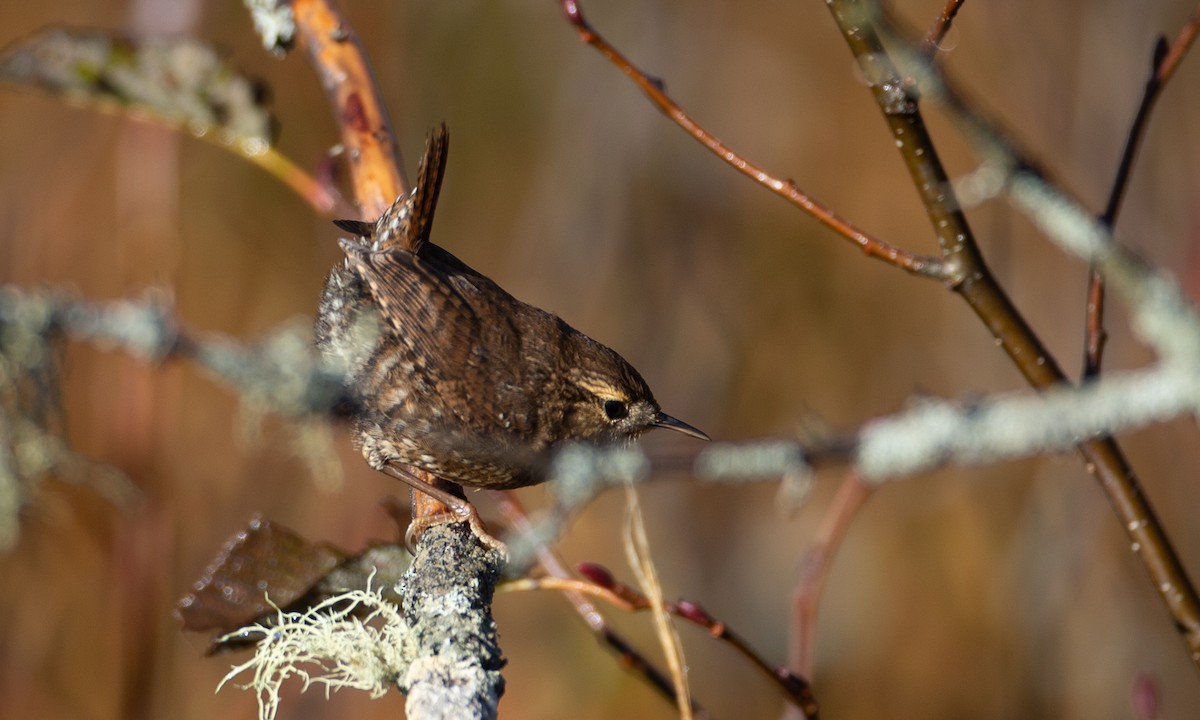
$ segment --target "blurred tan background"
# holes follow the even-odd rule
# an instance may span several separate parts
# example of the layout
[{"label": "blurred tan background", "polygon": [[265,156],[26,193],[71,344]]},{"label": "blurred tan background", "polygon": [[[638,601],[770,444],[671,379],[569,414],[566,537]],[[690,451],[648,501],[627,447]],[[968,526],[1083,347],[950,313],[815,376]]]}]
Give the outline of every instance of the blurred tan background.
[{"label": "blurred tan background", "polygon": [[[512,291],[617,348],[643,371],[666,409],[723,440],[792,434],[818,420],[845,431],[919,393],[967,397],[1024,385],[964,304],[938,286],[869,260],[799,212],[733,173],[656,113],[627,80],[579,41],[553,2],[370,2],[345,3],[373,60],[411,169],[428,128],[445,119],[454,138],[434,239]],[[69,347],[63,392],[71,446],[128,474],[141,493],[136,506],[117,511],[82,480],[47,482],[26,515],[20,545],[0,562],[0,716],[11,718],[254,718],[251,694],[215,688],[231,658],[203,659],[204,638],[180,633],[169,611],[225,540],[255,512],[348,549],[393,533],[377,502],[398,485],[368,470],[340,432],[344,487],[324,490],[294,453],[288,428],[269,419],[257,440],[241,434],[235,398],[187,364],[148,367],[119,354]],[[1161,694],[1161,718],[1196,717],[1200,679],[1101,494],[1074,455],[919,477],[878,492],[857,520],[834,568],[820,618],[815,686],[826,718],[1129,718],[1135,678],[1151,677]],[[150,285],[171,290],[186,324],[249,341],[282,323],[312,314],[325,270],[338,259],[334,227],[261,171],[209,144],[3,88],[0,107],[0,283],[66,286],[97,300],[135,295]],[[822,2],[594,2],[584,6],[593,23],[721,138],[877,235],[917,251],[934,252],[932,236],[883,124]],[[1159,34],[1174,35],[1195,6],[1186,0],[968,3],[950,35],[947,64],[971,96],[1004,120],[1073,191],[1101,209]],[[837,483],[825,476],[798,518],[781,518],[772,487],[712,487],[677,478],[644,489],[645,512],[667,594],[697,600],[775,662],[785,661],[789,597],[798,561]],[[510,683],[501,714],[510,718],[669,718],[673,709],[620,669],[555,595],[503,594],[495,603]],[[337,138],[312,70],[297,56],[279,62],[262,52],[239,2],[8,2],[0,38],[6,44],[49,24],[194,34],[225,47],[239,66],[272,86],[284,152],[311,168]],[[1118,228],[1124,240],[1196,288],[1200,182],[1200,58],[1189,56],[1155,112]],[[1085,269],[1041,239],[1001,201],[969,213],[991,266],[1066,369],[1079,372]],[[1200,444],[1192,421],[1121,437],[1193,578],[1200,576]],[[718,718],[778,717],[782,707],[772,687],[725,648],[687,626],[681,629],[698,699]],[[629,580],[621,546],[622,500],[614,493],[590,506],[560,543],[569,561],[601,561]],[[403,711],[398,693],[376,702],[346,691],[327,701],[319,691],[285,697],[280,718],[394,718]],[[1106,368],[1148,363],[1114,305]],[[947,164],[956,175],[973,167],[967,148],[935,110],[925,108]],[[898,13],[924,29],[942,2],[896,2]],[[648,617],[616,617],[624,632],[654,652]],[[522,491],[537,506],[541,489]]]}]

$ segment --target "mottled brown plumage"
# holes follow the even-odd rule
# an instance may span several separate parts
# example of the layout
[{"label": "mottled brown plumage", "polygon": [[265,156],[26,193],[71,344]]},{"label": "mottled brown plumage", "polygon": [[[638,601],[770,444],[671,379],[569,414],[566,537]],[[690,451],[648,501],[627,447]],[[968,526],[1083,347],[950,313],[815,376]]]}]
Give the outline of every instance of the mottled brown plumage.
[{"label": "mottled brown plumage", "polygon": [[651,427],[666,427],[705,439],[704,433],[663,413],[640,374],[613,350],[581,333],[556,316],[515,299],[495,283],[428,240],[446,158],[448,137],[444,125],[432,132],[413,192],[400,198],[375,224],[341,220],[337,224],[357,237],[340,241],[347,257],[327,277],[316,327],[317,344],[325,355],[343,364],[356,394],[356,441],[371,466],[410,478],[413,467],[468,487],[517,488],[543,479],[532,471],[546,450],[569,440],[605,444],[631,440]]}]

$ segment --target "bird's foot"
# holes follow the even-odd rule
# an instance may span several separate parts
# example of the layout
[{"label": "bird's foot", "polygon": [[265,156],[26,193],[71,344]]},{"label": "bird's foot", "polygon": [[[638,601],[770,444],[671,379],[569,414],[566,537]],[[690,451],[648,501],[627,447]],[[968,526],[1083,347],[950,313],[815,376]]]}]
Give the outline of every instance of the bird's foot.
[{"label": "bird's foot", "polygon": [[466,521],[477,541],[486,548],[497,551],[507,560],[508,552],[506,544],[488,532],[476,508],[466,500],[460,500],[460,504],[447,504],[449,511],[412,519],[405,534],[406,545],[413,554],[420,537],[426,530],[436,525]]},{"label": "bird's foot", "polygon": [[383,472],[404,482],[415,490],[425,494],[445,507],[446,511],[423,514],[413,518],[405,534],[406,547],[415,554],[415,547],[421,535],[429,528],[436,525],[457,522],[467,522],[473,534],[483,547],[500,552],[507,559],[508,553],[506,544],[488,533],[476,508],[467,500],[429,482],[418,476],[405,466],[388,463],[379,468]]}]

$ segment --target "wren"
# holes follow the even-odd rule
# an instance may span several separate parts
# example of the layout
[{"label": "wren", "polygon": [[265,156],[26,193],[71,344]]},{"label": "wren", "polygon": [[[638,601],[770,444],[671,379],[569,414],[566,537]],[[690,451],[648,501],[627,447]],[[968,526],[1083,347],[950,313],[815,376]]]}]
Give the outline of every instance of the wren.
[{"label": "wren", "polygon": [[448,153],[448,134],[443,124],[430,134],[413,191],[400,197],[376,222],[334,221],[355,237],[339,240],[346,257],[327,275],[314,332],[320,352],[345,369],[354,402],[355,441],[370,466],[398,478],[452,506],[465,502],[423,481],[411,471],[419,470],[465,486],[503,490],[534,484],[545,478],[534,470],[550,449],[567,442],[610,444],[633,440],[649,428],[662,427],[707,440],[703,432],[662,412],[644,378],[615,351],[580,332],[556,316],[521,301],[428,239]]}]

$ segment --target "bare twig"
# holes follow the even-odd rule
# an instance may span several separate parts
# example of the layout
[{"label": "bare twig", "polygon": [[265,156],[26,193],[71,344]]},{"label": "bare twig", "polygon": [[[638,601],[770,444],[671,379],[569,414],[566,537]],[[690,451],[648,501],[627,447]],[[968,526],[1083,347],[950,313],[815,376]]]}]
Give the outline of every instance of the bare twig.
[{"label": "bare twig", "polygon": [[[561,560],[546,542],[537,542],[532,546],[538,562],[550,578],[527,578],[502,585],[500,589],[522,589],[526,587],[548,587],[558,583],[563,583],[560,589],[580,617],[600,642],[616,654],[622,667],[641,679],[668,701],[674,702],[674,689],[670,678],[610,626],[609,622],[587,595],[597,595],[619,605],[626,601],[610,592],[605,596],[603,588],[594,582],[584,582],[574,579]],[[533,525],[515,493],[508,491],[492,491],[491,495],[515,535],[531,538],[536,536]],[[692,712],[696,718],[708,718],[708,712],[693,699]]]},{"label": "bare twig", "polygon": [[789,667],[800,676],[812,678],[814,665],[817,608],[834,560],[852,521],[869,496],[871,489],[853,470],[847,474],[837,492],[802,562],[792,596],[792,619],[789,624],[791,635],[789,646]]},{"label": "bare twig", "polygon": [[593,47],[635,83],[661,112],[707,149],[739,172],[801,209],[833,231],[857,245],[865,254],[916,275],[945,280],[947,271],[936,258],[911,253],[868,234],[847,221],[800,189],[792,179],[779,179],[752,163],[707,131],[666,94],[661,81],[646,74],[635,66],[588,23],[577,0],[560,0],[566,17],[576,30],[582,41]]},{"label": "bare twig", "polygon": [[1183,58],[1191,47],[1200,31],[1200,5],[1198,5],[1192,16],[1185,24],[1158,64],[1156,75],[1157,83],[1160,88],[1168,82],[1174,74]]},{"label": "bare twig", "polygon": [[[889,125],[924,204],[942,249],[942,263],[935,274],[969,304],[1033,387],[1042,391],[1065,381],[1064,373],[988,271],[921,117],[916,98],[894,66],[877,33],[871,5],[857,0],[834,0],[828,5],[862,70]],[[1088,470],[1098,478],[1156,586],[1184,632],[1196,662],[1200,665],[1200,602],[1124,456],[1111,438],[1102,436],[1078,446]],[[702,130],[661,91],[660,84],[639,71],[586,23],[576,1],[563,0],[563,9],[584,42],[591,44],[631,78],[658,108],[699,141],[742,172],[752,176],[759,171]],[[966,105],[944,92],[940,94],[959,118],[966,118],[970,135],[984,146],[985,156],[1003,168],[1018,168],[1040,179],[1031,161]],[[913,53],[914,64],[920,65],[918,53]],[[936,69],[927,70],[925,76],[936,75]],[[909,264],[894,263],[916,272]],[[764,182],[774,192],[781,190]]]},{"label": "bare twig", "polygon": [[1084,359],[1081,379],[1088,380],[1097,376],[1100,372],[1104,348],[1107,342],[1108,336],[1104,326],[1104,319],[1106,292],[1103,277],[1095,268],[1090,268],[1085,307],[1085,324]]},{"label": "bare twig", "polygon": [[[681,599],[672,603],[665,603],[664,608],[667,612],[706,630],[712,637],[728,644],[776,684],[785,697],[808,719],[812,720],[818,717],[818,706],[810,685],[804,678],[783,667],[772,666],[739,635],[729,628],[727,624],[713,617],[700,604]],[[587,593],[626,611],[644,611],[652,609],[652,603],[644,594],[616,580],[606,568],[592,563],[584,563],[578,568],[589,580],[551,578],[525,578],[502,585],[500,590],[557,590],[566,593]]]},{"label": "bare twig", "polygon": [[[962,280],[953,287],[984,322],[1034,389],[1044,390],[1065,381],[1065,375],[986,269],[924,125],[914,96],[907,89],[878,36],[871,6],[860,0],[833,0],[828,6],[858,62],[893,133],[943,247],[943,258]],[[1110,437],[1101,437],[1079,445],[1086,467],[1100,482],[1138,554],[1186,640],[1194,662],[1200,667],[1200,600],[1123,453]],[[1059,211],[1066,200],[1062,193],[1048,186],[1037,171],[987,121],[957,98],[952,98],[943,83],[935,93],[961,121],[989,159],[997,159],[1000,166],[1018,170],[1031,190],[1013,198],[1031,207],[1049,195],[1056,201],[1047,206]],[[936,84],[941,79],[936,67],[924,63],[923,78]],[[912,53],[914,65],[921,66],[919,53]]]},{"label": "bare twig", "polygon": [[950,29],[952,23],[965,0],[947,0],[946,4],[935,19],[926,33],[922,45],[925,55],[930,58],[934,58],[941,48],[941,45]]},{"label": "bare twig", "polygon": [[[1194,41],[1200,26],[1200,8],[1199,6],[1169,47],[1161,37],[1155,47],[1150,76],[1147,81],[1139,107],[1129,130],[1121,159],[1105,209],[1100,219],[1109,229],[1114,227],[1131,174],[1133,165],[1152,110],[1163,88],[1172,76]],[[1085,333],[1085,354],[1082,376],[1086,379],[1099,374],[1104,347],[1107,337],[1103,324],[1105,291],[1103,277],[1093,268],[1090,274],[1087,293]]]},{"label": "bare twig", "polygon": [[[1003,184],[1016,204],[1030,214],[1050,237],[1087,260],[1095,260],[1109,282],[1121,287],[1137,310],[1134,327],[1172,364],[1182,358],[1193,357],[1197,338],[1187,311],[1188,305],[1173,280],[1164,276],[1151,276],[1142,262],[1111,242],[1109,230],[1086,213],[1079,202],[1045,180],[978,112],[967,108],[935,72],[925,77],[930,96],[939,98],[988,156],[998,159],[1000,165],[1012,169]],[[1120,451],[1108,440],[1081,445],[1089,469],[1098,476],[1129,536],[1132,548],[1142,561],[1189,648],[1193,662],[1200,666],[1200,609],[1195,590]],[[1190,392],[1181,387],[1167,392]]]},{"label": "bare twig", "polygon": [[260,154],[249,157],[250,160],[277,178],[311,206],[318,214],[327,215],[337,212],[347,204],[336,192],[299,166],[289,158],[272,147]]},{"label": "bare twig", "polygon": [[672,681],[677,708],[682,720],[692,720],[691,688],[686,676],[687,668],[681,643],[666,607],[657,568],[653,562],[638,493],[632,482],[628,480],[625,486],[626,503],[625,546],[627,559],[647,599],[659,643],[666,660]]}]

